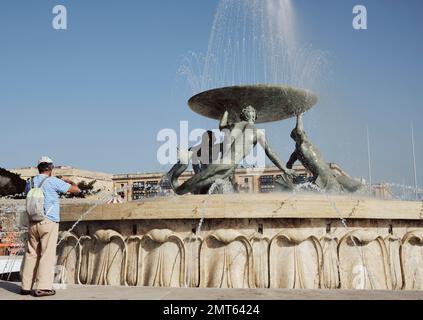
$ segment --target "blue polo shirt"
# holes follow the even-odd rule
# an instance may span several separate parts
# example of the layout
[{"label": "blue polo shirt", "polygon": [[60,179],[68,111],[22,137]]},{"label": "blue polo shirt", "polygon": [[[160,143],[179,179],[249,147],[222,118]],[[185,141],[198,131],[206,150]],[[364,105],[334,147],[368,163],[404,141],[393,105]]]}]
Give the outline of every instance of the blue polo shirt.
[{"label": "blue polo shirt", "polygon": [[[49,212],[46,217],[50,220],[56,222],[60,222],[60,209],[59,198],[60,194],[63,194],[68,192],[71,186],[71,185],[67,183],[62,180],[55,177],[49,177],[47,181],[44,184],[42,188],[44,192],[45,201],[44,205],[44,209],[45,213]],[[44,179],[49,176],[42,174],[38,175],[33,178],[34,183],[34,187],[38,187]],[[31,181],[29,180],[26,186],[25,192],[28,193],[31,188]]]}]

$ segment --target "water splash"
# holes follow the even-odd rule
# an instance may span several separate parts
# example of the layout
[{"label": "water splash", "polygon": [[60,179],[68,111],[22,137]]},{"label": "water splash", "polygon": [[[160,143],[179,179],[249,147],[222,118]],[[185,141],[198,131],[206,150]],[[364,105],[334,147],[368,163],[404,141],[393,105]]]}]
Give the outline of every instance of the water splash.
[{"label": "water splash", "polygon": [[423,201],[423,189],[418,188],[417,191],[415,187],[416,186],[412,186],[394,183],[385,183],[385,185],[389,187],[392,195],[394,199],[398,200],[407,201]]},{"label": "water splash", "polygon": [[234,191],[232,183],[228,180],[218,179],[217,178],[210,188],[208,192],[209,195],[216,194],[230,194],[234,192]]},{"label": "water splash", "polygon": [[199,240],[199,236],[201,233],[205,218],[205,215],[211,195],[218,194],[233,194],[233,187],[230,181],[221,179],[216,179],[216,180],[209,189],[207,197],[204,201],[202,206],[200,210],[200,218],[195,234],[191,234],[189,241],[191,245],[191,259],[189,262],[185,286],[188,287],[192,285],[192,280],[193,268],[196,262],[194,256],[193,252],[195,243],[195,241]]},{"label": "water splash", "polygon": [[203,55],[191,52],[184,60],[179,70],[179,74],[186,79],[193,93],[219,87],[241,84],[256,84],[261,83],[272,84],[286,84],[299,87],[314,89],[317,78],[321,70],[326,64],[326,54],[309,46],[301,44],[293,5],[291,0],[220,0],[217,10],[210,35],[207,53]]},{"label": "water splash", "polygon": [[[325,196],[327,200],[330,204],[332,208],[336,213],[344,229],[349,233],[353,230],[348,226],[347,219],[343,215],[339,209],[337,205],[335,200],[331,199],[330,194],[325,191],[315,184],[310,182],[306,182],[296,186],[292,195],[297,194],[303,191],[313,191]],[[363,255],[360,250],[360,246],[352,236],[351,241],[363,266],[367,273],[371,287],[376,289],[375,282],[375,276],[369,272],[369,269]]]},{"label": "water splash", "polygon": [[[113,195],[107,195],[107,196],[94,203],[94,204],[89,207],[89,209],[82,213],[73,225],[66,232],[66,233],[70,233],[76,228],[78,224],[82,222],[86,216],[90,214],[96,208],[100,205],[104,205],[105,204],[109,201],[113,199]],[[57,244],[57,248],[62,243],[64,239],[63,236],[65,233],[59,239],[58,243]],[[77,245],[79,243],[79,239],[78,241]]]}]

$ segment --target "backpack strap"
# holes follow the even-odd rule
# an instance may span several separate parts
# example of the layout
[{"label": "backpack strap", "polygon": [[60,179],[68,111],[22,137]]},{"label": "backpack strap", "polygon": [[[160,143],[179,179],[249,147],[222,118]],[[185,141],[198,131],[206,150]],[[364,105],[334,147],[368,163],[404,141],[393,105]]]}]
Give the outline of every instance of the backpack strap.
[{"label": "backpack strap", "polygon": [[[41,189],[47,180],[51,178],[52,177],[48,176],[42,180],[39,186],[40,190]],[[46,216],[50,213],[53,208],[54,204],[53,203],[44,215]]]},{"label": "backpack strap", "polygon": [[42,180],[38,188],[42,188],[42,187],[46,181],[51,177],[48,176]]},{"label": "backpack strap", "polygon": [[30,189],[33,189],[34,187],[34,177],[31,177],[30,182]]}]

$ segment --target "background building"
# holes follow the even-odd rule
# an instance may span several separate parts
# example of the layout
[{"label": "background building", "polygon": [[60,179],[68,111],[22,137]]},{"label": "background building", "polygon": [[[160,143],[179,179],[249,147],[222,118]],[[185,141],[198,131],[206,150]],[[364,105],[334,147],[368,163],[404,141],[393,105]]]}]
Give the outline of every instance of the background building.
[{"label": "background building", "polygon": [[[126,201],[131,201],[160,196],[166,196],[174,194],[171,185],[167,180],[163,180],[165,172],[145,173],[121,174],[112,175],[105,173],[88,171],[66,166],[57,166],[53,172],[55,176],[67,178],[77,183],[84,181],[88,183],[95,181],[94,187],[95,191],[100,191],[93,195],[87,198],[92,198],[101,199],[116,192]],[[237,192],[244,193],[266,193],[273,192],[275,188],[275,180],[283,173],[276,167],[273,166],[264,168],[245,168],[241,167],[236,170],[234,178],[235,185]],[[393,197],[390,187],[385,184],[377,184],[372,186],[372,190],[373,196],[383,199],[392,199]],[[25,180],[38,174],[37,168],[33,167],[11,169],[10,171],[18,174]],[[301,165],[297,165],[293,168],[299,174],[300,180],[306,181],[312,175]],[[329,165],[336,175],[341,175],[348,176],[348,174],[344,171],[335,163],[329,163]],[[188,170],[181,175],[179,182],[181,184],[193,176],[195,172]]]},{"label": "background building", "polygon": [[[135,174],[119,174],[113,176],[113,186],[123,199],[130,201],[159,196],[166,196],[174,193],[168,181],[162,181],[165,173],[137,173]],[[275,188],[275,179],[283,173],[276,167],[256,168],[241,168],[236,169],[235,176],[235,186],[238,192],[243,193],[266,193],[273,192]],[[311,173],[306,170],[302,165],[297,165],[293,168],[304,182],[307,178],[311,177]],[[342,175],[347,176],[347,173],[341,169],[336,163],[330,163],[329,165],[336,175]],[[192,171],[186,171],[179,179],[180,184],[192,177],[195,173]],[[378,191],[377,195],[385,196],[389,197],[389,192],[384,190],[383,186],[378,186]]]},{"label": "background building", "polygon": [[[77,184],[83,181],[89,183],[95,181],[94,186],[95,195],[88,197],[91,198],[101,198],[112,193],[113,191],[113,187],[112,174],[83,170],[75,168],[68,166],[58,166],[54,168],[53,173],[54,176],[69,179]],[[26,180],[38,175],[38,169],[35,167],[28,167],[22,168],[10,169],[10,171],[19,175],[22,179]]]}]

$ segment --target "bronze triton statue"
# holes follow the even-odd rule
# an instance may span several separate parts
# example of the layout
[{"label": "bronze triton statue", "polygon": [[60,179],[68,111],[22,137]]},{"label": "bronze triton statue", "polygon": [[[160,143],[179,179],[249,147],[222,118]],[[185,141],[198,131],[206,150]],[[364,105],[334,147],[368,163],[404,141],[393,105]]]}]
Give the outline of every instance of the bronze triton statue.
[{"label": "bronze triton statue", "polygon": [[[216,143],[216,138],[214,132],[209,130],[203,133],[201,144],[191,148],[185,154],[182,150],[178,150],[178,158],[179,160],[166,175],[165,178],[169,180],[173,189],[176,192],[178,178],[188,169],[190,160],[192,162],[192,166],[195,174],[198,174],[206,169],[210,165],[218,161],[223,147],[223,143]],[[209,190],[209,186],[206,186],[198,188],[191,193],[195,194],[206,194]]]},{"label": "bronze triton statue", "polygon": [[220,130],[225,132],[225,140],[222,146],[223,151],[221,158],[208,165],[203,169],[181,185],[178,184],[178,178],[187,167],[185,160],[175,165],[167,175],[176,194],[182,195],[187,193],[200,194],[207,193],[211,186],[218,180],[229,180],[233,175],[240,162],[244,160],[258,143],[263,147],[268,157],[284,174],[284,178],[288,181],[292,181],[296,175],[295,171],[286,167],[270,146],[263,131],[259,130],[255,127],[255,122],[257,118],[256,110],[251,105],[244,108],[239,116],[240,121],[235,123],[229,122],[229,112],[225,111],[220,122]]},{"label": "bronze triton statue", "polygon": [[[360,182],[346,176],[336,175],[334,173],[329,166],[324,160],[320,152],[315,145],[312,144],[304,130],[302,114],[297,116],[297,123],[295,128],[291,134],[291,138],[296,142],[295,149],[290,158],[286,167],[291,169],[296,161],[300,161],[305,168],[312,173],[313,177],[308,181],[318,186],[321,191],[334,192],[339,193],[343,191],[351,192],[355,192],[364,186]],[[279,188],[276,189],[288,190],[292,188],[292,184],[287,184],[286,181],[280,179],[276,181]]]},{"label": "bronze triton statue", "polygon": [[[302,114],[314,106],[317,102],[317,97],[312,92],[302,89],[279,85],[247,85],[218,88],[200,93],[192,97],[188,103],[191,109],[197,113],[212,119],[220,120],[220,130],[225,132],[225,141],[220,144],[215,143],[215,137],[210,131],[204,135],[201,150],[197,147],[192,148],[187,152],[181,149],[179,153],[180,161],[171,169],[167,175],[176,194],[182,195],[187,193],[200,194],[208,193],[212,185],[219,180],[231,183],[236,169],[241,162],[246,158],[258,143],[264,148],[267,156],[282,172],[282,176],[276,180],[276,190],[293,190],[299,179],[292,167],[298,159],[312,175],[310,182],[318,186],[320,190],[331,192],[354,192],[363,187],[361,183],[349,177],[336,175],[324,160],[319,151],[310,141],[303,128]],[[254,124],[278,121],[290,118],[297,115],[297,124],[291,135],[296,143],[295,150],[285,167],[277,155],[268,144],[264,132],[256,128]],[[192,159],[195,175],[180,186],[177,180],[188,167]],[[200,162],[197,157],[202,157]]]}]

